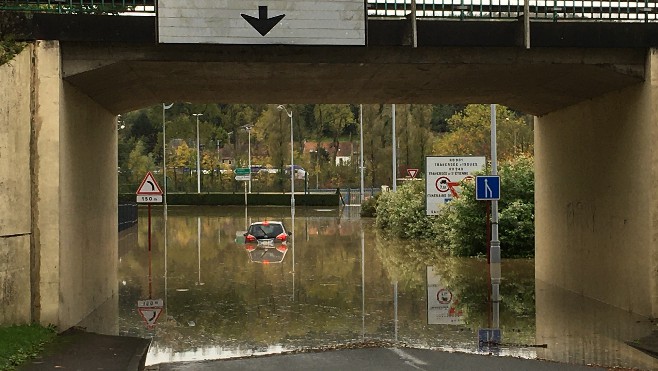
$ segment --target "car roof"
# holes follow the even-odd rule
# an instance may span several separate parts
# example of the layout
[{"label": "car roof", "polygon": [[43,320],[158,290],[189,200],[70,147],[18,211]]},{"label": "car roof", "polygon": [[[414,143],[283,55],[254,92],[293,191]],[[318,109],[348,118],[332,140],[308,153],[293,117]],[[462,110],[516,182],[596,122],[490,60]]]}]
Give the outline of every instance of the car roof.
[{"label": "car roof", "polygon": [[280,221],[264,221],[260,222],[256,222],[250,224],[252,225],[261,224],[282,224],[282,222]]}]

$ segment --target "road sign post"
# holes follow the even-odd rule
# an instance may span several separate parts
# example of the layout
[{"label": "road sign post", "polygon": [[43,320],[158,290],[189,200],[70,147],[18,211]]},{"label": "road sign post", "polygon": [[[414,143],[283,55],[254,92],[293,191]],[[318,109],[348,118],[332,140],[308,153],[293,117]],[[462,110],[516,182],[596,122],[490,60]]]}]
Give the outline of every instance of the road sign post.
[{"label": "road sign post", "polygon": [[149,255],[151,252],[151,204],[162,202],[162,198],[163,192],[151,172],[149,171],[142,181],[136,193],[138,203],[148,203],[148,247]]}]

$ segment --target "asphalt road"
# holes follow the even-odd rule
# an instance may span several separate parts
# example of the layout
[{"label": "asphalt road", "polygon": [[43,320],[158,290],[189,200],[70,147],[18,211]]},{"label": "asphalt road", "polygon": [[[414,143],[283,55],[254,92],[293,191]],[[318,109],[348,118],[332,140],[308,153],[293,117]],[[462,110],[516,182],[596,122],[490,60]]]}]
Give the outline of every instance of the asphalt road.
[{"label": "asphalt road", "polygon": [[172,363],[149,366],[145,370],[152,371],[179,371],[192,370],[196,371],[213,370],[256,370],[260,371],[291,370],[325,370],[392,371],[467,370],[485,370],[489,371],[500,370],[521,370],[544,371],[565,370],[582,371],[605,370],[607,368],[574,365],[538,360],[532,360],[509,357],[504,357],[414,349],[384,348],[370,348],[364,349],[335,350],[323,352],[288,354],[240,359],[196,362]]}]

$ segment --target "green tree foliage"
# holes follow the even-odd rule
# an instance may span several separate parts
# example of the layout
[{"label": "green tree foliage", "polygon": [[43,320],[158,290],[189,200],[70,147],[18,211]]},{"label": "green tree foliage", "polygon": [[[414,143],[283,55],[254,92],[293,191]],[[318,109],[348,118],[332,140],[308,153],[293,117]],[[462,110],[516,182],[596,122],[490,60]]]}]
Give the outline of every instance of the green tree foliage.
[{"label": "green tree foliage", "polygon": [[[449,132],[438,138],[435,142],[433,148],[433,153],[440,155],[458,154],[463,155],[486,155],[490,153],[491,117],[489,105],[474,104],[466,106],[463,111],[455,114],[447,120]],[[496,112],[497,134],[497,144],[498,158],[502,160],[512,158],[519,154],[532,154],[534,147],[532,126],[527,118],[518,115],[504,106],[498,106]]]},{"label": "green tree foliage", "polygon": [[[157,169],[162,167],[165,143],[167,150],[168,173],[181,192],[196,187],[186,186],[187,180],[179,182],[182,168],[196,168],[194,159],[176,166],[180,172],[171,171],[172,163],[179,162],[173,148],[183,141],[196,154],[197,133],[195,113],[201,114],[198,121],[199,149],[202,155],[202,191],[236,191],[242,185],[229,174],[224,177],[215,177],[222,170],[228,170],[237,166],[247,167],[248,161],[248,134],[244,126],[252,125],[251,152],[252,164],[280,170],[290,163],[290,121],[286,113],[277,109],[277,105],[176,103],[164,112],[162,104],[123,114],[120,119],[124,127],[119,134],[119,150],[120,183],[125,184],[131,182],[125,172],[129,155],[138,141],[142,142],[145,152],[150,154]],[[359,105],[305,104],[285,106],[293,113],[294,162],[308,170],[308,183],[318,188],[356,188],[360,186],[359,154],[360,126]],[[397,105],[396,125],[398,152],[398,177],[405,176],[405,168],[417,168],[424,170],[424,156],[431,154],[437,134],[446,137],[451,134],[437,133],[434,127],[437,121],[451,119],[461,112],[461,106]],[[363,105],[364,170],[366,186],[392,185],[392,124],[391,105]],[[255,191],[284,191],[290,188],[290,177],[280,172],[267,175],[261,174],[253,185]],[[352,161],[348,164],[336,164],[337,149],[346,141],[353,144]],[[521,128],[532,128],[525,124],[509,139],[527,147]],[[308,141],[322,143],[317,148],[311,149],[305,145]],[[303,189],[304,182],[298,179],[297,189]],[[166,138],[163,138],[163,124],[166,124]],[[450,130],[459,130],[458,126],[450,126]],[[224,164],[229,159],[232,165]]]},{"label": "green tree foliage", "polygon": [[366,178],[367,182],[371,187],[378,187],[384,184],[391,184],[392,180],[391,171],[392,141],[391,118],[391,109],[390,105],[372,104],[374,105],[363,105],[364,166],[367,168]]},{"label": "green tree foliage", "polygon": [[424,174],[424,168],[425,156],[431,153],[432,141],[433,135],[430,129],[431,123],[432,108],[428,105],[398,105],[396,108],[396,131],[398,142],[398,162],[400,169],[400,173],[396,175],[400,177],[406,176],[406,169],[411,168],[421,169]]},{"label": "green tree foliage", "polygon": [[329,136],[332,140],[332,150],[330,151],[332,156],[332,163],[334,163],[338,154],[339,144],[340,142],[339,137],[347,126],[354,123],[355,119],[349,105],[340,105],[320,104],[315,106],[314,112],[315,120],[318,124],[319,133],[323,136]]},{"label": "green tree foliage", "polygon": [[[530,157],[521,155],[513,159],[501,163],[499,173],[501,180],[501,198],[499,202],[499,238],[501,242],[501,249],[503,257],[523,257],[534,256],[534,160]],[[461,256],[486,255],[487,248],[486,223],[486,202],[475,200],[475,186],[473,182],[464,182],[461,197],[449,203],[438,218],[440,228],[443,232],[442,237],[438,239],[440,245],[454,255]]]},{"label": "green tree foliage", "polygon": [[128,156],[126,169],[128,172],[128,179],[132,188],[137,189],[139,184],[147,173],[156,168],[151,154],[147,152],[144,143],[140,140],[138,140],[133,149]]},{"label": "green tree foliage", "polygon": [[18,41],[26,38],[18,30],[23,29],[22,25],[25,21],[22,14],[18,12],[4,12],[0,20],[0,66],[9,62],[27,46],[27,43]]},{"label": "green tree foliage", "polygon": [[408,182],[397,188],[396,192],[382,192],[377,203],[376,214],[376,226],[399,238],[406,239],[431,239],[436,232],[435,220],[425,215],[424,182]]},{"label": "green tree foliage", "polygon": [[[395,192],[382,193],[378,201],[376,211],[376,226],[395,236],[404,239],[420,239],[433,242],[432,246],[437,246],[455,256],[470,256],[485,255],[487,250],[486,221],[486,203],[475,199],[474,182],[463,182],[461,196],[447,204],[436,218],[425,215],[425,191],[423,182],[407,182]],[[504,258],[534,256],[534,160],[530,157],[521,155],[513,159],[501,163],[499,171],[502,193],[499,203],[500,216],[499,225],[499,236],[502,254]]]}]

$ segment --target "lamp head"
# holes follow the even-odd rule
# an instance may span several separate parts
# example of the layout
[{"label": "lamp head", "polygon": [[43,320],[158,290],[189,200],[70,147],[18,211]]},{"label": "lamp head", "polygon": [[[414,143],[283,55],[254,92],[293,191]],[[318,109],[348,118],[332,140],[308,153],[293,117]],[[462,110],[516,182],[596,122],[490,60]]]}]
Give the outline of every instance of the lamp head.
[{"label": "lamp head", "polygon": [[277,109],[281,111],[285,111],[288,116],[292,118],[292,112],[288,112],[288,111],[284,105],[279,105],[278,104]]}]

